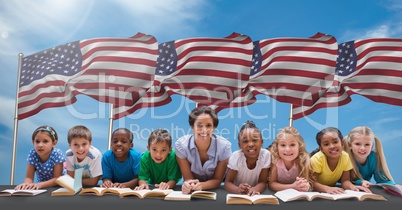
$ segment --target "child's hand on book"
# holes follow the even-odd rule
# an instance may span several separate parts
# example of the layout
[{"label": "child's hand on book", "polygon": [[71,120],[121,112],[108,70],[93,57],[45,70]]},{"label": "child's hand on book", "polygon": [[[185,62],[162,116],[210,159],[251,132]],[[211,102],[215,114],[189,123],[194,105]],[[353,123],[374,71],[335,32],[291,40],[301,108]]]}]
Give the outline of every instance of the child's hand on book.
[{"label": "child's hand on book", "polygon": [[105,188],[109,188],[113,186],[113,182],[112,184],[111,180],[103,180],[103,183],[99,186]]},{"label": "child's hand on book", "polygon": [[21,184],[16,186],[15,189],[16,190],[36,190],[40,189],[40,188],[38,184],[30,183],[23,183]]},{"label": "child's hand on book", "polygon": [[328,187],[326,191],[324,192],[331,194],[341,194],[345,193],[344,189],[339,187]]},{"label": "child's hand on book", "polygon": [[166,190],[170,188],[171,187],[167,184],[169,183],[162,182],[158,184],[155,184],[155,187],[161,190]]},{"label": "child's hand on book", "polygon": [[188,180],[183,183],[182,188],[182,193],[185,194],[190,194],[192,190],[193,191],[202,190],[202,186],[198,179],[193,179],[195,180]]},{"label": "child's hand on book", "polygon": [[113,184],[112,187],[117,188],[126,188],[128,187],[124,184],[120,183],[117,183],[117,182]]},{"label": "child's hand on book", "polygon": [[149,189],[149,186],[146,184],[142,184],[140,185],[135,187],[134,190],[138,190]]},{"label": "child's hand on book", "polygon": [[370,182],[366,180],[364,180],[361,182],[361,186],[368,188],[372,186],[373,184]]},{"label": "child's hand on book", "polygon": [[256,195],[260,195],[260,192],[254,189],[254,187],[250,187],[248,191],[247,195],[251,196]]},{"label": "child's hand on book", "polygon": [[355,186],[355,185],[351,187],[351,190],[356,191],[362,191],[367,193],[371,193],[371,192],[367,187],[359,186]]},{"label": "child's hand on book", "polygon": [[301,178],[297,177],[295,183],[294,181],[295,189],[299,191],[305,192],[309,191],[310,187],[310,185],[308,181],[304,178]]},{"label": "child's hand on book", "polygon": [[239,183],[238,190],[240,194],[247,194],[249,193],[249,189],[252,187],[248,184],[246,183],[241,183],[240,185]]}]

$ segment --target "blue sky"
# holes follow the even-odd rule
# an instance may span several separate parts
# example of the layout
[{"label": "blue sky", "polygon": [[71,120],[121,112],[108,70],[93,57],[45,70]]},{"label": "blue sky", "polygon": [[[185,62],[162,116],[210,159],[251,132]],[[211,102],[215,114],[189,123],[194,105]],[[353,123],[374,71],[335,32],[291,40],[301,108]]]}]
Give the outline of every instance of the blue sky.
[{"label": "blue sky", "polygon": [[[319,32],[333,35],[339,43],[359,39],[373,37],[402,37],[402,0],[369,0],[363,1],[337,0],[332,1],[312,0],[308,1],[288,0],[277,1],[255,0],[185,0],[144,1],[138,0],[83,1],[75,0],[16,0],[12,1],[0,0],[0,52],[1,76],[0,99],[1,103],[0,116],[0,167],[3,171],[0,175],[0,185],[10,184],[11,164],[14,126],[15,101],[17,85],[18,53],[22,53],[27,56],[40,51],[69,42],[96,37],[129,37],[139,32],[152,35],[161,43],[178,39],[196,37],[225,37],[235,32],[247,35],[254,41],[264,39],[282,37],[309,37]],[[382,141],[390,171],[397,183],[402,183],[402,169],[398,163],[402,146],[402,107],[376,103],[354,94],[350,103],[341,107],[321,109],[309,116],[293,121],[293,126],[299,130],[306,142],[308,151],[318,148],[314,138],[318,131],[327,126],[337,126],[345,136],[352,128],[362,125],[368,125]],[[14,184],[21,183],[24,178],[28,151],[33,147],[31,139],[32,132],[40,125],[52,125],[59,134],[58,147],[64,151],[68,149],[67,132],[70,127],[81,123],[86,126],[93,132],[93,145],[104,152],[108,149],[109,104],[100,103],[84,95],[79,95],[75,104],[65,107],[46,109],[31,117],[18,121],[16,158]],[[256,103],[246,107],[223,110],[219,114],[221,120],[215,132],[227,138],[232,142],[232,150],[238,149],[236,136],[241,124],[247,120],[253,120],[263,132],[264,148],[269,145],[280,128],[289,125],[290,104],[278,102],[268,96],[258,95]],[[191,131],[187,123],[188,113],[195,107],[195,103],[177,95],[172,95],[173,101],[167,105],[151,109],[141,109],[130,116],[113,121],[113,130],[118,127],[127,127],[134,132],[134,148],[139,151],[145,151],[148,134],[154,129],[165,128],[169,130],[174,140]]]}]

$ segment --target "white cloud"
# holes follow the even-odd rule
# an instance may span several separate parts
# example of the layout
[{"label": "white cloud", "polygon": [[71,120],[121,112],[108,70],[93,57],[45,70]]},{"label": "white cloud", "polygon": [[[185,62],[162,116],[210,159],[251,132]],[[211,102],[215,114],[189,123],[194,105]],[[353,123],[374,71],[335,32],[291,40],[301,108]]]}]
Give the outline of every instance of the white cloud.
[{"label": "white cloud", "polygon": [[376,28],[372,30],[367,31],[363,37],[364,38],[369,38],[374,37],[378,38],[383,37],[390,37],[391,34],[389,28],[391,26],[387,25],[381,25]]},{"label": "white cloud", "polygon": [[382,142],[391,141],[400,141],[401,138],[402,140],[402,130],[397,126],[393,126],[397,123],[401,122],[402,118],[401,117],[397,117],[393,116],[395,117],[390,117],[386,118],[378,119],[371,121],[369,125],[368,125],[373,131],[375,135],[379,137]]},{"label": "white cloud", "polygon": [[201,19],[205,15],[204,10],[207,6],[205,1],[199,0],[181,1],[183,0],[173,0],[155,1],[151,0],[147,1],[137,0],[116,0],[115,3],[119,6],[121,10],[125,11],[127,15],[132,17],[132,24],[145,31],[153,33],[159,33],[161,34],[168,33],[174,37],[183,37],[183,34],[191,34],[195,29],[194,23]]},{"label": "white cloud", "polygon": [[7,33],[11,36],[15,36],[19,37],[28,36],[27,34],[23,34],[19,35],[18,33],[23,33],[30,32],[29,36],[49,37],[50,36],[57,37],[61,36],[68,37],[65,30],[61,30],[61,28],[68,29],[69,33],[74,33],[82,24],[91,11],[93,1],[66,0],[46,0],[26,1],[19,0],[15,1],[2,1],[2,11],[0,18],[8,31],[2,31],[2,33]]},{"label": "white cloud", "polygon": [[[372,28],[363,30],[349,30],[344,33],[338,41],[341,42],[360,39],[373,38],[392,37],[398,35],[397,31],[392,27],[392,25],[383,24],[383,25],[376,26]],[[399,31],[399,33],[402,32],[402,31]]]},{"label": "white cloud", "polygon": [[402,10],[402,0],[384,0],[386,1],[382,0],[380,4],[385,8],[387,8],[389,10],[394,11],[398,11]]},{"label": "white cloud", "polygon": [[377,3],[382,7],[390,11],[392,11],[395,13],[389,13],[390,15],[388,19],[384,19],[382,23],[372,26],[369,28],[354,30],[348,30],[340,37],[341,42],[352,40],[370,38],[394,37],[400,38],[402,35],[402,23],[401,19],[402,17],[401,13],[402,9],[402,0],[388,0],[382,1]]}]

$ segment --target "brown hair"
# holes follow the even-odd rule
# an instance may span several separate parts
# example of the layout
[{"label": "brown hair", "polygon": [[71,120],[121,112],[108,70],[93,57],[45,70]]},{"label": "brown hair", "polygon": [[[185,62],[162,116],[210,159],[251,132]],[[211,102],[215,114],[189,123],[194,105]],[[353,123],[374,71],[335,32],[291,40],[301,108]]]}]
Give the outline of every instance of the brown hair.
[{"label": "brown hair", "polygon": [[166,142],[170,148],[172,144],[172,140],[171,136],[167,130],[162,129],[158,129],[151,132],[151,133],[148,139],[148,146],[152,146],[150,145],[154,142],[157,143]]},{"label": "brown hair", "polygon": [[70,144],[73,138],[83,138],[89,141],[90,142],[92,142],[92,135],[90,130],[86,127],[82,125],[78,125],[69,129],[67,137],[68,141],[69,145]]},{"label": "brown hair", "polygon": [[53,142],[58,140],[58,136],[56,131],[50,126],[44,125],[39,127],[33,132],[32,137],[32,141],[34,141],[36,135],[40,132],[46,132],[52,140]]}]

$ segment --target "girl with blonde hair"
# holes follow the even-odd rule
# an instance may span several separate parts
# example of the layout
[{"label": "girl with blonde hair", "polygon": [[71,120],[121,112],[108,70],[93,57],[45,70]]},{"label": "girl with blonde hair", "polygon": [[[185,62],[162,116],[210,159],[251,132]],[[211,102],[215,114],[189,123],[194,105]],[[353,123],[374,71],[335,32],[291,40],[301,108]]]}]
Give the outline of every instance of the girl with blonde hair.
[{"label": "girl with blonde hair", "polygon": [[281,129],[277,135],[274,141],[269,148],[273,157],[272,164],[268,181],[269,190],[278,191],[291,188],[301,191],[308,191],[312,189],[312,183],[311,174],[309,168],[309,154],[306,150],[306,146],[304,140],[296,128],[287,126]]},{"label": "girl with blonde hair", "polygon": [[388,168],[386,160],[380,139],[376,136],[370,128],[366,126],[358,126],[350,131],[349,135],[343,138],[344,144],[344,150],[348,152],[349,156],[352,161],[353,169],[351,174],[352,180],[355,184],[360,185],[364,187],[370,187],[373,183],[369,182],[373,177],[376,183],[380,183],[395,184]]}]

